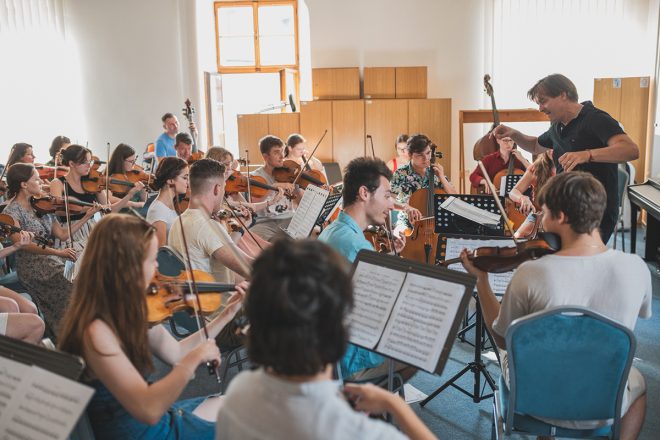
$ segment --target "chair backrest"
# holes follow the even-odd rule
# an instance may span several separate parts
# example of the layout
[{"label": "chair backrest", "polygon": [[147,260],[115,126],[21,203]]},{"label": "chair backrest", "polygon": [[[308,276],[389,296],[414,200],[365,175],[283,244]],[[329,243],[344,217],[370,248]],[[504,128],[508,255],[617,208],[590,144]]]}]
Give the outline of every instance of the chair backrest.
[{"label": "chair backrest", "polygon": [[185,265],[183,259],[180,254],[169,246],[163,246],[159,248],[157,255],[158,269],[159,273],[166,276],[178,276],[181,272],[185,270]]},{"label": "chair backrest", "polygon": [[580,420],[592,420],[613,419],[618,424],[623,395],[636,346],[634,335],[627,327],[600,314],[580,307],[558,307],[530,315],[514,321],[506,332],[506,342],[509,361],[510,395],[507,425],[512,426],[514,412],[551,419]]},{"label": "chair backrest", "polygon": [[342,182],[343,178],[342,177],[342,173],[339,164],[335,162],[329,163],[323,163],[328,181],[329,184],[332,185],[337,183]]},{"label": "chair backrest", "polygon": [[618,201],[620,206],[622,206],[624,193],[628,185],[629,181],[629,175],[621,165],[617,166],[618,174]]}]

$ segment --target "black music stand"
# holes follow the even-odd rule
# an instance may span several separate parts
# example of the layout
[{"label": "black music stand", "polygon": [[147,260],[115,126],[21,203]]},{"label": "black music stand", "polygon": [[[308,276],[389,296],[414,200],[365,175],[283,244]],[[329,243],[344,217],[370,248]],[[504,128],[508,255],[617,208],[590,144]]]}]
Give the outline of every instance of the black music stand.
[{"label": "black music stand", "polygon": [[[483,333],[487,335],[492,346],[495,347],[491,336],[483,326],[483,317],[478,296],[473,292],[476,304],[474,319],[475,337],[474,348],[474,358],[466,366],[420,403],[423,407],[440,393],[450,386],[455,388],[472,399],[474,403],[478,403],[493,396],[498,386],[483,362],[481,354]],[[436,195],[435,206],[435,232],[448,236],[459,236],[465,238],[500,238],[504,236],[504,228],[502,219],[496,227],[487,227],[452,213],[441,208],[441,204],[451,195],[442,194]],[[453,195],[453,196],[478,207],[492,212],[499,213],[493,195]],[[472,393],[454,383],[461,377],[470,371],[474,376],[474,384]],[[482,374],[485,380],[484,389],[486,384],[491,388],[491,393],[483,394],[481,378]],[[443,256],[442,251],[445,246],[438,245],[438,253]],[[469,328],[460,331],[464,334]]]}]

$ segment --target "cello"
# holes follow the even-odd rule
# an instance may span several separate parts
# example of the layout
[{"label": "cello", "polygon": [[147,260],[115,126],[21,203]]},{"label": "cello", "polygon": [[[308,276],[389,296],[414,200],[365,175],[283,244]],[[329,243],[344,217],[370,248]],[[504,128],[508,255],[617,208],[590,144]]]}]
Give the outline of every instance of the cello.
[{"label": "cello", "polygon": [[436,153],[436,145],[431,143],[431,161],[429,166],[426,171],[429,184],[428,188],[422,188],[415,191],[410,197],[408,204],[413,207],[418,209],[422,215],[422,219],[416,222],[403,250],[401,252],[401,257],[429,264],[434,264],[438,240],[438,235],[435,231],[435,194],[446,194],[445,190],[435,187],[435,175],[433,167],[435,161],[436,155],[442,156],[441,152]]},{"label": "cello", "polygon": [[495,101],[493,88],[490,82],[491,77],[488,73],[484,77],[484,84],[485,90],[491,100],[493,119],[493,124],[488,132],[476,142],[473,148],[473,156],[474,160],[480,160],[485,156],[499,150],[499,146],[494,136],[490,135],[493,129],[500,125],[499,113],[496,106]]},{"label": "cello", "polygon": [[[522,175],[526,172],[515,165],[515,156],[512,149],[509,159],[507,169],[502,170],[497,173],[496,174],[493,179],[493,185],[498,191],[501,187],[502,179],[506,180],[507,176],[514,175]],[[507,197],[505,201],[505,205],[504,207],[507,215],[513,224],[513,229],[518,229],[524,222],[527,216],[518,210],[515,203]]]}]

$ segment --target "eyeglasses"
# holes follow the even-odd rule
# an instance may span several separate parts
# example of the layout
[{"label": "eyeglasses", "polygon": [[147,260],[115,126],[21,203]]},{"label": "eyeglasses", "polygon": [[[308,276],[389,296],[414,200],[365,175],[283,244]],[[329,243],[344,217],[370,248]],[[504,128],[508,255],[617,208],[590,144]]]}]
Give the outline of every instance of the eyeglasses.
[{"label": "eyeglasses", "polygon": [[90,160],[88,161],[84,161],[77,163],[77,165],[84,166],[88,165],[91,166],[93,165],[95,161],[94,160]]},{"label": "eyeglasses", "polygon": [[125,159],[125,162],[132,163],[130,164],[135,164],[137,160],[137,157],[132,160]]}]

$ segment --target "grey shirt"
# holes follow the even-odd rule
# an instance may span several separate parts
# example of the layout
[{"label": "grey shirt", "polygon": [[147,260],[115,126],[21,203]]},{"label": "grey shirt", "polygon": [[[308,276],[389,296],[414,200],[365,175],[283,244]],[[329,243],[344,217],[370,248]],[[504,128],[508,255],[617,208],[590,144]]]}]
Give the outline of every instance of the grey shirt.
[{"label": "grey shirt", "polygon": [[388,423],[371,419],[364,414],[353,410],[341,395],[338,382],[330,380],[304,383],[295,383],[279,379],[259,369],[240,373],[229,386],[224,403],[220,410],[216,427],[216,439],[326,439],[330,440],[361,439],[403,439],[408,438]]}]

